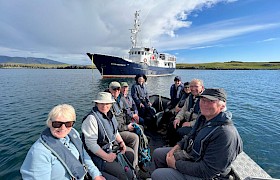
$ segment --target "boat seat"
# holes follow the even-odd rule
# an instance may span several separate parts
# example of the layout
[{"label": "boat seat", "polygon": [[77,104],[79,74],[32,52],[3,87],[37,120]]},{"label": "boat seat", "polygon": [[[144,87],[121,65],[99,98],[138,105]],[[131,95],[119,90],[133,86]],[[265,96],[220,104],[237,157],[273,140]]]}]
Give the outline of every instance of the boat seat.
[{"label": "boat seat", "polygon": [[236,176],[236,179],[245,180],[243,179],[250,180],[258,180],[263,179],[261,180],[268,179],[272,179],[272,177],[268,174],[254,161],[244,152],[243,152],[239,154],[236,159],[231,165],[232,171],[233,171],[235,176]]}]

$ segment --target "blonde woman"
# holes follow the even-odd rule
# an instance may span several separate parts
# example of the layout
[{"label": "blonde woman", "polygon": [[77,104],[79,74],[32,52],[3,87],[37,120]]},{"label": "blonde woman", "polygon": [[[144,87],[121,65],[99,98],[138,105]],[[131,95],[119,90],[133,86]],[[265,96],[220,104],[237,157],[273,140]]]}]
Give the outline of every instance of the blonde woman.
[{"label": "blonde woman", "polygon": [[83,179],[90,176],[95,180],[104,180],[104,178],[83,147],[79,134],[73,127],[76,120],[76,116],[75,109],[70,105],[66,104],[62,104],[54,107],[49,113],[47,121],[46,120],[47,127],[41,134],[39,139],[34,143],[27,154],[27,155],[20,170],[23,179],[51,179],[55,180]]}]

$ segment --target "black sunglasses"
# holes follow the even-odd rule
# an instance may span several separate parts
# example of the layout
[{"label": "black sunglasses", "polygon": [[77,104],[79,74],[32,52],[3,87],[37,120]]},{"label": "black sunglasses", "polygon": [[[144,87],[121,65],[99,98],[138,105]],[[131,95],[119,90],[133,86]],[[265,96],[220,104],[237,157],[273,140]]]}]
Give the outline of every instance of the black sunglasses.
[{"label": "black sunglasses", "polygon": [[68,128],[72,127],[74,125],[75,121],[62,122],[58,121],[53,121],[52,123],[52,127],[55,128],[60,128],[63,124]]},{"label": "black sunglasses", "polygon": [[119,86],[118,88],[112,88],[113,91],[120,90]]}]

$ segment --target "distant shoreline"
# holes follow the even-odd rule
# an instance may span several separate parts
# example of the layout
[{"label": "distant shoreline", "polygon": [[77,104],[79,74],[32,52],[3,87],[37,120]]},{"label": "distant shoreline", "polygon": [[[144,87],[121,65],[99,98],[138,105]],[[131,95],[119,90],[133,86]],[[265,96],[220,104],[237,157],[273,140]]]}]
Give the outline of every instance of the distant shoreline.
[{"label": "distant shoreline", "polygon": [[[176,65],[176,69],[186,69],[207,70],[280,70],[280,62],[247,62],[231,61],[229,62],[222,62],[206,63],[192,64],[184,63],[180,63]],[[15,69],[19,68],[34,69],[90,69],[94,68],[95,69],[97,67],[90,65],[80,65],[58,64],[33,64],[11,63],[0,63],[0,68],[3,69],[15,68]]]}]

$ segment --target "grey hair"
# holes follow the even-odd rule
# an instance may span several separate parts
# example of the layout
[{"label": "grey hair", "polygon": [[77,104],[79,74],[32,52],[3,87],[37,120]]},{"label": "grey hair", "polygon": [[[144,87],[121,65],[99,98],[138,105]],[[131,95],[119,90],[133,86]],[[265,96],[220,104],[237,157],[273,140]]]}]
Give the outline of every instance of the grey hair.
[{"label": "grey hair", "polygon": [[220,100],[218,103],[220,106],[224,106],[224,108],[220,111],[224,112],[228,110],[227,109],[226,102]]},{"label": "grey hair", "polygon": [[203,80],[199,79],[195,79],[195,78],[191,80],[190,84],[194,83],[198,83],[197,82],[202,86],[204,86],[204,84]]}]

